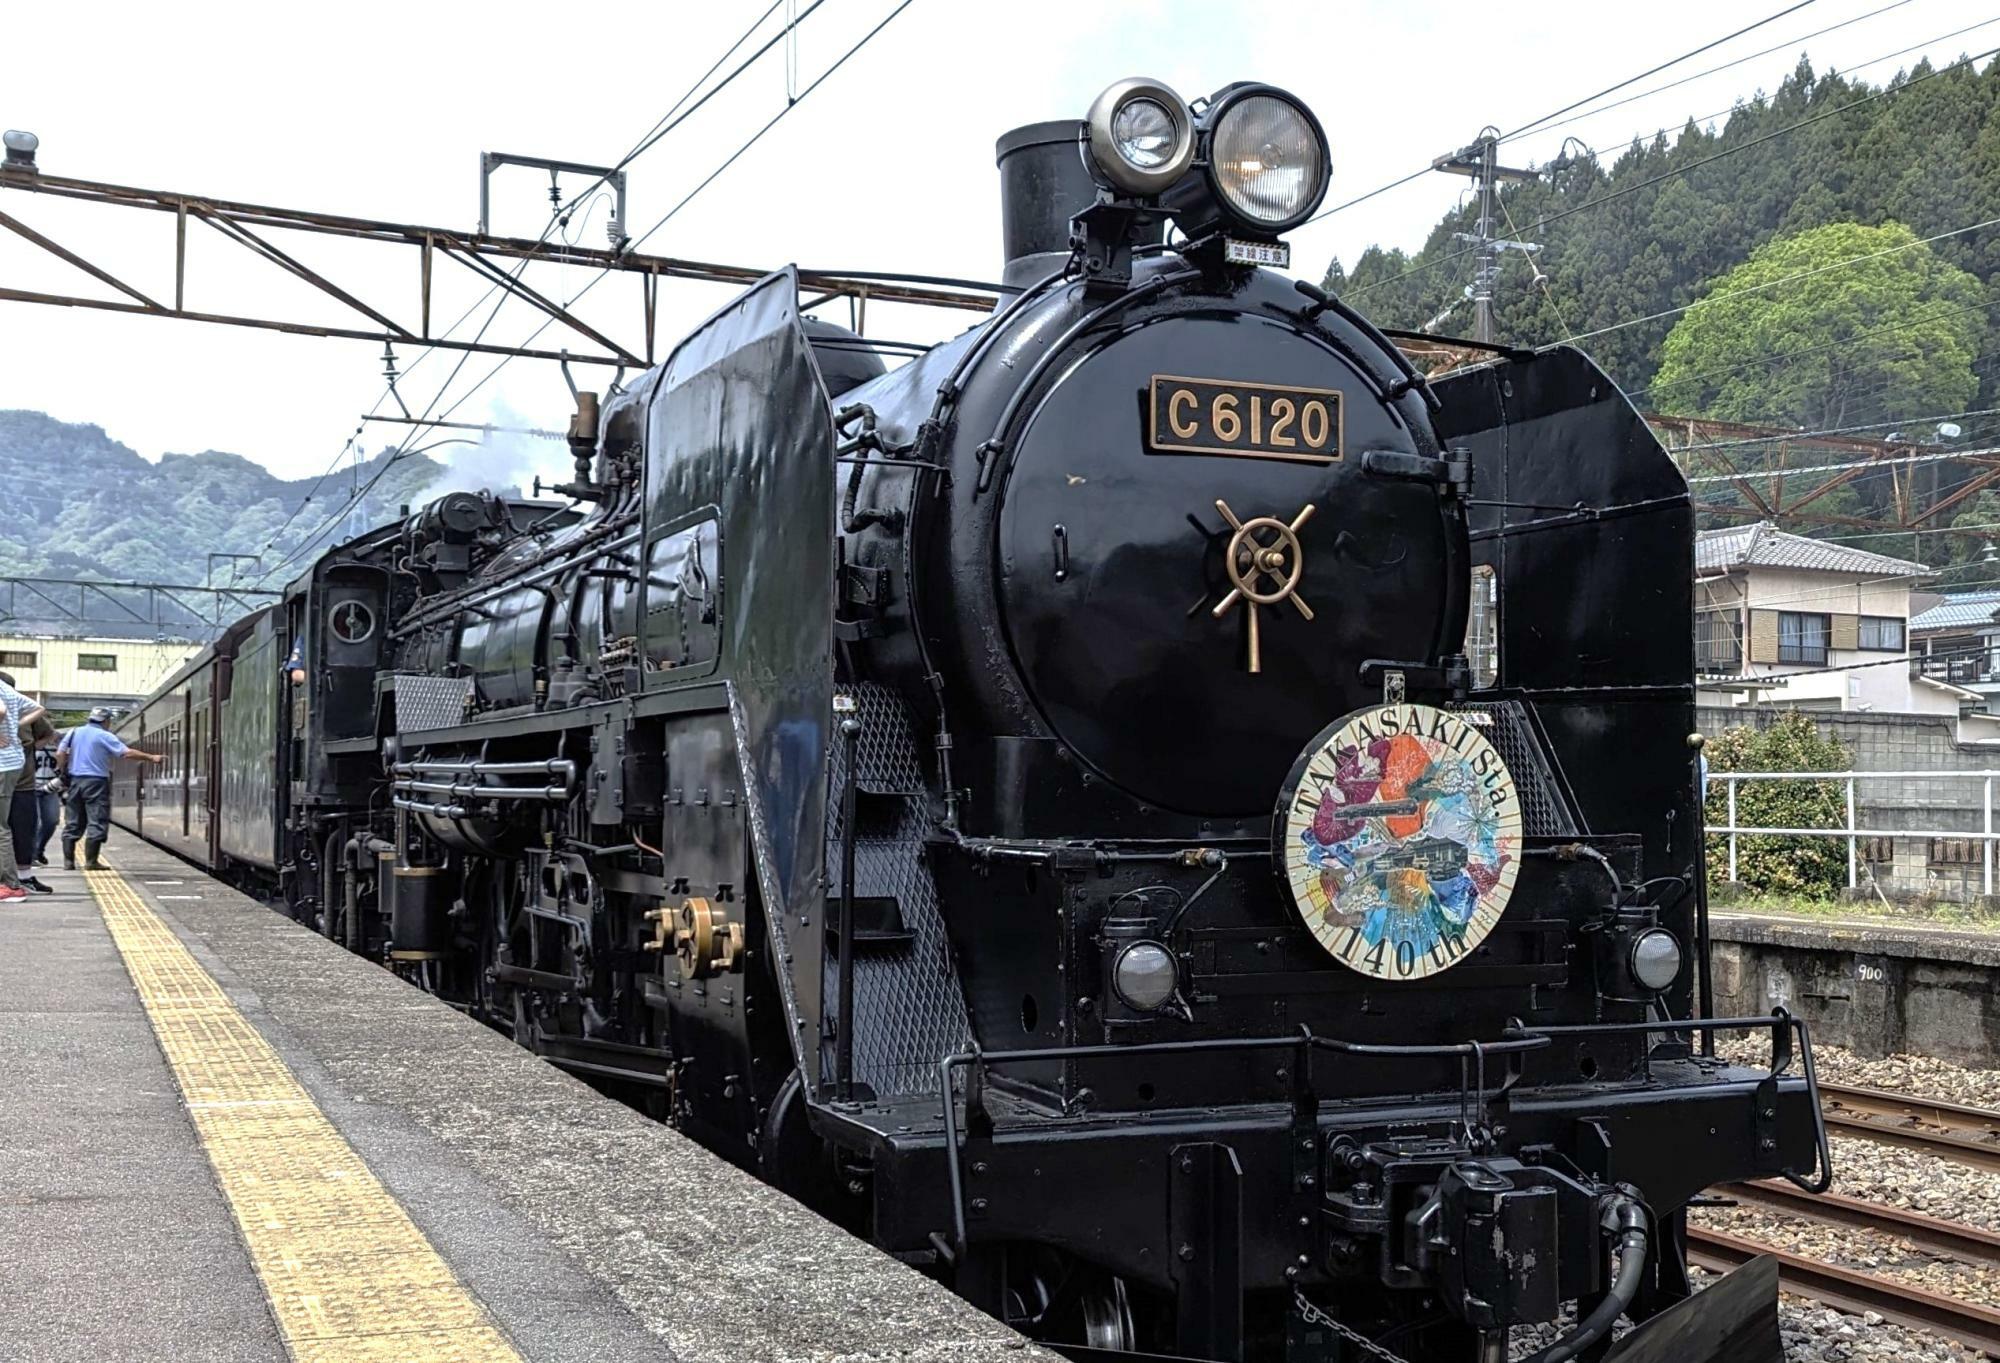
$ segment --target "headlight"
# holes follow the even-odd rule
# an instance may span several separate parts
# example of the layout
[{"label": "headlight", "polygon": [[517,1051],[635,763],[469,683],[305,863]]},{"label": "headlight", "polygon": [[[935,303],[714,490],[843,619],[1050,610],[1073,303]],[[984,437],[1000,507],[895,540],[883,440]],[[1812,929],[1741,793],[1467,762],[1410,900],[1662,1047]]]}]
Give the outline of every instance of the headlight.
[{"label": "headlight", "polygon": [[1095,177],[1113,188],[1134,195],[1157,195],[1181,178],[1191,165],[1194,153],[1193,120],[1185,102],[1163,83],[1137,78],[1130,78],[1114,83],[1095,100],[1086,117],[1089,156]]},{"label": "headlight", "polygon": [[1292,97],[1269,87],[1251,86],[1224,95],[1208,115],[1210,173],[1215,193],[1225,206],[1249,228],[1277,233],[1299,224],[1312,214],[1325,195],[1330,173],[1326,139],[1315,117]]},{"label": "headlight", "polygon": [[1677,979],[1683,964],[1683,952],[1680,944],[1671,932],[1660,928],[1652,928],[1641,933],[1634,939],[1630,955],[1630,966],[1633,976],[1644,988],[1656,992],[1665,990]]},{"label": "headlight", "polygon": [[1178,983],[1178,963],[1168,948],[1156,941],[1140,940],[1124,947],[1117,959],[1112,972],[1113,988],[1122,1002],[1135,1011],[1150,1012],[1158,1009],[1174,996]]}]

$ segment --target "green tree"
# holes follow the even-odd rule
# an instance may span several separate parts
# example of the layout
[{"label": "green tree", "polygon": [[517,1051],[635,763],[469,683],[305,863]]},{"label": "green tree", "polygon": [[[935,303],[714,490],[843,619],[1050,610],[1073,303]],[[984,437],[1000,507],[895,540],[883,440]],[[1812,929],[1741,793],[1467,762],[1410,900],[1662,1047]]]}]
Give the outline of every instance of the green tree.
[{"label": "green tree", "polygon": [[[1651,390],[1674,317],[1640,320],[1694,303],[1719,278],[1769,240],[1839,223],[1902,222],[1924,239],[1945,234],[1928,249],[1982,281],[2000,279],[2000,232],[1963,230],[2000,216],[2000,62],[1922,64],[1875,84],[1816,69],[1803,58],[1776,90],[1741,101],[1725,115],[1698,101],[1679,125],[1596,150],[1570,141],[1536,180],[1503,187],[1502,234],[1544,244],[1532,262],[1516,253],[1503,255],[1495,304],[1497,336],[1510,343],[1539,346],[1576,337],[1635,402],[1652,411],[1676,411]],[[1454,234],[1473,230],[1477,207],[1467,202],[1445,215],[1420,244],[1370,247],[1348,261],[1342,298],[1385,327],[1417,327],[1459,296],[1471,277],[1473,254]],[[1888,388],[1846,425],[1924,414]],[[1981,366],[1982,393],[1969,406],[2000,405],[1992,357]],[[1462,310],[1439,326],[1444,333],[1467,329]],[[1967,439],[1982,438],[1995,423],[1968,422]],[[2000,299],[1986,298],[1973,315],[1990,320]],[[1767,374],[1792,362],[1768,355],[1759,362]]]},{"label": "green tree", "polygon": [[[1792,710],[1763,730],[1739,726],[1711,739],[1704,750],[1711,772],[1810,772],[1849,770],[1851,757],[1839,739],[1822,735],[1807,713]],[[1846,845],[1840,838],[1744,836],[1738,839],[1738,884],[1748,888],[1779,895],[1820,899],[1833,898],[1846,883]],[[1737,782],[1735,814],[1737,827],[1834,828],[1845,827],[1845,787],[1840,781],[1800,781]],[[1710,835],[1707,845],[1709,883],[1719,889],[1728,884],[1728,835]],[[1728,782],[1710,781],[1705,818],[1712,827],[1729,826]]]},{"label": "green tree", "polygon": [[1825,430],[1867,420],[1886,408],[1905,414],[1953,413],[1969,408],[1980,386],[1974,364],[1986,326],[1978,311],[1986,293],[1975,277],[1939,258],[1911,229],[1896,221],[1873,227],[1843,221],[1771,240],[1726,274],[1678,319],[1662,346],[1661,366],[1652,386],[1653,405],[1664,410]]},{"label": "green tree", "polygon": [[1989,561],[1989,555],[2000,542],[2000,489],[1986,488],[1959,505],[1951,525],[1966,533],[1925,537],[1923,560],[1938,571],[1936,590],[1986,589],[2000,584],[2000,562]]}]

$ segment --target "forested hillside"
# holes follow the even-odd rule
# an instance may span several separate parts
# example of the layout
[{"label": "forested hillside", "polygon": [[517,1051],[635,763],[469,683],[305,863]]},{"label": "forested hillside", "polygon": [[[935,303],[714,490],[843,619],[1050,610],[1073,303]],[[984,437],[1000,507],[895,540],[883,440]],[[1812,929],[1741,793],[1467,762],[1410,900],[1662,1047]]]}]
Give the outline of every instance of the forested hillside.
[{"label": "forested hillside", "polygon": [[[0,522],[0,573],[199,584],[205,581],[210,551],[259,554],[283,526],[268,566],[343,505],[355,480],[365,481],[384,455],[329,478],[312,504],[300,509],[316,480],[283,480],[241,455],[212,451],[189,455],[170,454],[154,464],[111,438],[98,426],[63,423],[36,411],[0,411],[0,502],[9,512]],[[394,516],[398,507],[438,480],[443,469],[425,455],[398,460],[355,513],[355,526],[373,526]]]},{"label": "forested hillside", "polygon": [[[1985,352],[2000,256],[2000,229],[1962,230],[2000,218],[2000,64],[1914,68],[1883,87],[1816,72],[1803,60],[1778,90],[1712,122],[1595,153],[1573,141],[1539,180],[1504,186],[1500,235],[1544,244],[1534,267],[1519,253],[1506,254],[1496,304],[1496,335],[1507,341],[1540,345],[1575,336],[1643,406],[1710,415],[1726,380],[1679,384],[1671,394],[1650,394],[1676,315],[1640,320],[1686,307],[1766,242],[1837,224],[1904,224],[1919,239],[1952,233],[1922,249],[1973,277],[1979,296],[1958,304],[1977,341],[1978,407],[1994,405],[1994,367]],[[1452,234],[1476,230],[1477,207],[1469,201],[1436,225],[1420,252],[1369,249],[1349,270],[1334,262],[1327,284],[1383,325],[1417,329],[1461,296],[1471,277],[1472,255]],[[1889,382],[1846,405],[1843,426],[1921,416]],[[1874,358],[1906,345],[1902,332],[1859,319],[1845,341]],[[1463,304],[1435,329],[1446,334],[1469,331],[1469,308]],[[1760,357],[1765,365],[1787,363],[1783,350]]]}]

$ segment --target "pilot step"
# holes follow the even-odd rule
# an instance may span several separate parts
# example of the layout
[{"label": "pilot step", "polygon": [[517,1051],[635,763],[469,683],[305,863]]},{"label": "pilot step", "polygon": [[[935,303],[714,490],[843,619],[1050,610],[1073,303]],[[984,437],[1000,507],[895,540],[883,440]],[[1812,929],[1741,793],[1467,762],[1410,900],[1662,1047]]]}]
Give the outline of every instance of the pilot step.
[{"label": "pilot step", "polygon": [[44,1360],[293,1360],[303,1363],[796,1359],[884,1355],[910,1360],[1034,1359],[1043,1356],[996,1322],[678,1135],[521,1051],[505,1038],[160,851],[125,841],[112,849],[108,872],[43,872],[57,892],[0,905],[0,1042],[11,1059],[0,1116],[0,1357]]}]

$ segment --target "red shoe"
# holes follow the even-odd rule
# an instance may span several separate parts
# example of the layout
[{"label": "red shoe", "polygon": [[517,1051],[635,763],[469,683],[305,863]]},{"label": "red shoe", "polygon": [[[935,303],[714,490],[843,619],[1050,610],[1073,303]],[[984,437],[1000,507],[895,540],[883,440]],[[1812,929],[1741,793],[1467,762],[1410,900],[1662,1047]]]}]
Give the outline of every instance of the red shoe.
[{"label": "red shoe", "polygon": [[0,902],[28,898],[28,892],[24,889],[6,886],[0,886]]}]

